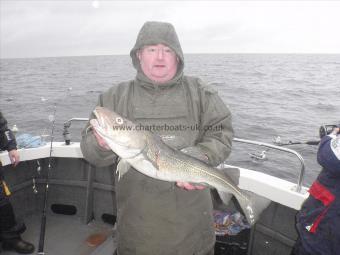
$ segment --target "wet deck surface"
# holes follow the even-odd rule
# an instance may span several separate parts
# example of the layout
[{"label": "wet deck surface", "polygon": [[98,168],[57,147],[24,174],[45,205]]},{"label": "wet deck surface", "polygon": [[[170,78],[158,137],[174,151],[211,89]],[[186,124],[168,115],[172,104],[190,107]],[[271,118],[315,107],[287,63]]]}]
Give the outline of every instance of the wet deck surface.
[{"label": "wet deck surface", "polygon": [[[73,255],[112,255],[115,248],[114,231],[112,225],[107,224],[100,221],[93,221],[88,224],[82,223],[80,218],[73,216],[50,214],[47,217],[46,232],[44,250],[45,254],[50,255],[58,255],[62,254]],[[33,254],[37,254],[40,231],[41,217],[40,215],[33,215],[25,218],[25,222],[27,229],[22,235],[23,239],[31,242],[35,245],[36,249]],[[101,240],[101,244],[93,246],[87,242],[89,237],[94,235],[99,234],[100,236],[105,238]],[[0,250],[1,255],[13,255],[18,253]]]}]

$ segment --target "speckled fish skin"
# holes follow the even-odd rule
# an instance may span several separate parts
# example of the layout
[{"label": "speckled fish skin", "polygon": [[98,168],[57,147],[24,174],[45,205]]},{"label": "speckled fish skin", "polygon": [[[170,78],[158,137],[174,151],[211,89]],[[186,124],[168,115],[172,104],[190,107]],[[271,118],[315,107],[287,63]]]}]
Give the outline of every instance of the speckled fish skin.
[{"label": "speckled fish skin", "polygon": [[138,171],[150,177],[165,181],[169,181],[173,182],[177,181],[204,184],[216,188],[218,191],[222,200],[231,193],[236,197],[249,223],[254,224],[258,217],[256,210],[254,210],[254,202],[248,193],[244,192],[235,185],[231,178],[226,175],[222,172],[197,159],[172,148],[165,144],[159,136],[149,131],[138,130],[138,125],[122,117],[118,114],[101,107],[96,107],[94,113],[97,119],[91,120],[91,124],[96,131],[107,143],[112,150],[120,157],[131,165]]}]

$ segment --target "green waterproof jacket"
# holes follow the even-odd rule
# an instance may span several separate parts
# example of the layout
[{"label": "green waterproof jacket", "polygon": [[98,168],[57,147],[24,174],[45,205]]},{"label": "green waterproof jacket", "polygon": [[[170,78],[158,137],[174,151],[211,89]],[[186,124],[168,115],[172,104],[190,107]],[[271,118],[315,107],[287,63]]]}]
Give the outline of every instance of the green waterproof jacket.
[{"label": "green waterproof jacket", "polygon": [[[99,96],[98,105],[108,108],[137,123],[142,127],[160,135],[166,143],[178,149],[192,147],[209,158],[210,165],[216,166],[225,160],[230,153],[233,133],[231,122],[231,113],[216,92],[197,78],[183,75],[183,56],[172,42],[166,44],[174,49],[181,60],[181,64],[175,77],[165,84],[155,84],[142,74],[135,58],[134,52],[144,45],[137,40],[136,47],[130,52],[137,71],[135,80],[120,83]],[[189,191],[180,188],[174,183],[157,180],[146,176],[131,168],[115,185],[116,189],[118,244],[118,255],[138,254],[147,255],[173,255],[206,254],[213,249],[215,240],[212,212],[212,203],[209,189]],[[86,126],[82,134],[81,149],[86,160],[99,167],[111,165],[116,157],[113,153],[99,147],[92,132]],[[166,39],[162,38],[162,43],[166,43]]]}]

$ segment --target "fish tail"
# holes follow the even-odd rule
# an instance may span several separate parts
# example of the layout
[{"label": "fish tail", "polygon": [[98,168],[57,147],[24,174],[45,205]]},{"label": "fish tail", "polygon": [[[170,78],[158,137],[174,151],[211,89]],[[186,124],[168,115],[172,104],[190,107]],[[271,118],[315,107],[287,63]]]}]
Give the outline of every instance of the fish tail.
[{"label": "fish tail", "polygon": [[234,185],[235,189],[230,193],[225,192],[218,190],[219,195],[224,204],[228,204],[231,198],[232,194],[235,196],[247,220],[250,225],[254,225],[259,218],[264,209],[266,209],[270,203],[270,200],[267,199],[252,192],[238,189],[239,180],[240,176],[240,170],[237,168],[224,168],[218,170],[229,177]]},{"label": "fish tail", "polygon": [[268,199],[249,191],[242,191],[242,196],[238,195],[236,195],[236,199],[237,199],[242,209],[247,220],[250,225],[254,225],[256,223],[260,216],[263,211],[264,210],[268,207],[271,201]]}]

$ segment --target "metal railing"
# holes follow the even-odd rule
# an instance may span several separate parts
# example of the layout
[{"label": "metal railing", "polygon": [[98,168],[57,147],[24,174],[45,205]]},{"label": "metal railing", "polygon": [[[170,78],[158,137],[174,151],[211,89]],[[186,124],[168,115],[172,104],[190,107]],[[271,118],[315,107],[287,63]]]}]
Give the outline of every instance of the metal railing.
[{"label": "metal railing", "polygon": [[[299,159],[301,166],[300,172],[298,176],[297,184],[296,188],[296,192],[301,192],[302,184],[303,179],[305,171],[305,165],[303,157],[297,152],[293,150],[287,148],[266,143],[257,141],[242,139],[238,138],[234,138],[233,141],[242,143],[251,144],[259,146],[265,147],[282,151],[293,154],[294,155]],[[64,123],[64,129],[63,134],[65,141],[65,142],[68,146],[70,144],[71,136],[68,129],[70,128],[72,122],[82,122],[90,120],[87,118],[72,118],[65,122]]]},{"label": "metal railing", "polygon": [[266,143],[250,140],[242,139],[238,138],[234,138],[233,141],[242,143],[251,144],[259,146],[265,147],[282,151],[293,154],[294,155],[299,159],[301,166],[300,172],[298,176],[296,190],[296,192],[301,192],[302,184],[303,179],[305,171],[305,165],[304,160],[301,155],[297,152],[293,150],[287,148],[274,145]]}]

